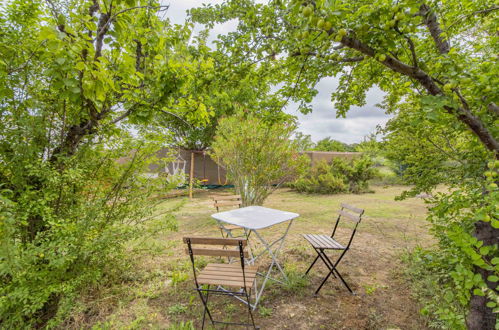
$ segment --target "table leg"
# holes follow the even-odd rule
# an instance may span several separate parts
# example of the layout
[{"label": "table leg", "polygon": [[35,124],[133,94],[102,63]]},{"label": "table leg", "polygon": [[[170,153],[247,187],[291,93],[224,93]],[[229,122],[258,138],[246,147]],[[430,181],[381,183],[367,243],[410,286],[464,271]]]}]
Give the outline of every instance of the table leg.
[{"label": "table leg", "polygon": [[[255,289],[255,301],[253,309],[255,309],[263,293],[266,283],[270,279],[282,283],[282,282],[270,277],[272,271],[274,266],[276,266],[283,276],[286,282],[288,279],[283,269],[279,263],[277,257],[279,253],[283,246],[286,237],[292,224],[292,219],[288,225],[285,232],[281,237],[270,244],[255,230],[252,230],[264,246],[266,251],[268,252],[272,259],[271,265],[270,266],[265,274],[259,274],[264,277],[264,281],[260,286],[260,290]],[[277,243],[281,243],[274,249],[276,250],[272,251],[272,246]],[[257,258],[263,254],[262,252],[251,261],[254,262]]]}]

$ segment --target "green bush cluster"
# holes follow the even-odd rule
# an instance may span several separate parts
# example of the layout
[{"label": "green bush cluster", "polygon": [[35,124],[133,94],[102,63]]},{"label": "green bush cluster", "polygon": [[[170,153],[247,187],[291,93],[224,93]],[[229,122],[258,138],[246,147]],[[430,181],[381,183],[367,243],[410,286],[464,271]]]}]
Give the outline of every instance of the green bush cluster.
[{"label": "green bush cluster", "polygon": [[[151,179],[142,174],[151,160],[150,154],[157,148],[141,147],[133,143],[120,143],[103,147],[95,146],[84,148],[75,155],[59,159],[56,166],[29,157],[14,159],[0,166],[0,177],[4,183],[0,188],[0,324],[6,328],[54,327],[64,321],[74,306],[76,298],[84,292],[117,280],[131,267],[129,243],[135,239],[146,237],[148,229],[141,224],[152,217],[151,195],[159,190],[163,191],[166,187],[161,179]],[[158,223],[156,227],[173,229],[175,225],[174,219],[168,215],[160,219],[154,218]],[[119,163],[115,160],[127,150],[135,150],[125,163]]]},{"label": "green bush cluster", "polygon": [[342,159],[336,158],[330,163],[323,161],[314,166],[305,174],[300,177],[295,181],[289,184],[290,187],[300,192],[327,194],[343,193],[347,192],[354,193],[361,193],[369,191],[368,181],[376,176],[377,171],[373,166],[372,160],[368,157],[362,157],[351,161],[347,161]]}]

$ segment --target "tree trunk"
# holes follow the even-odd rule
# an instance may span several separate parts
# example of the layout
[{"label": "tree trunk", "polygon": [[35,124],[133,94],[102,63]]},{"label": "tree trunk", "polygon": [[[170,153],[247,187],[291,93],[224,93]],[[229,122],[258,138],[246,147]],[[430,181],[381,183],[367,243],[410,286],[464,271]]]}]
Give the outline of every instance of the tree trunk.
[{"label": "tree trunk", "polygon": [[[493,313],[492,309],[486,306],[488,298],[485,296],[472,295],[468,314],[466,318],[466,324],[468,329],[473,330],[494,330],[497,318],[497,314]],[[479,221],[475,223],[474,237],[484,242],[483,246],[499,244],[499,229],[493,228],[490,222]],[[488,276],[493,275],[493,272],[484,269],[474,265],[474,272],[481,275],[485,279],[487,284],[490,289],[495,290],[497,289],[497,283],[487,281]]]}]

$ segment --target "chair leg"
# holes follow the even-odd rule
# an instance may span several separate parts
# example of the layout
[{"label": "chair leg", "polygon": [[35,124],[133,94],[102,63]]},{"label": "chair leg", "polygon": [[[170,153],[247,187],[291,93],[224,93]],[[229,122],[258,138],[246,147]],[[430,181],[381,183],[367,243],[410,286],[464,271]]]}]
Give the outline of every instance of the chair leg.
[{"label": "chair leg", "polygon": [[343,283],[349,291],[351,294],[355,294],[354,293],[347,283],[343,278],[339,272],[335,269],[335,271],[338,276]]},{"label": "chair leg", "polygon": [[251,291],[250,289],[250,293],[248,296],[248,292],[245,290],[244,290],[246,297],[248,309],[252,324],[254,329],[259,329],[259,327],[256,327],[254,319],[252,312],[252,309],[250,303],[250,299]]},{"label": "chair leg", "polygon": [[320,285],[317,289],[314,294],[317,295],[325,283],[329,278],[330,276],[334,271],[335,270],[330,270],[326,277],[323,280]]},{"label": "chair leg", "polygon": [[317,256],[309,267],[305,273],[306,274],[310,273],[309,272],[312,268],[318,259],[319,257],[319,255],[317,255]]},{"label": "chair leg", "polygon": [[[209,291],[208,292],[207,290],[206,295],[206,303],[203,314],[202,323],[202,328],[204,328],[205,319],[207,311],[207,308],[209,296]],[[209,290],[210,286],[211,285],[208,285],[208,289]]]},{"label": "chair leg", "polygon": [[318,255],[324,262],[327,266],[329,270],[328,274],[321,283],[319,287],[316,291],[315,294],[317,295],[320,290],[325,283],[332,274],[334,278],[335,276],[336,278],[335,273],[336,273],[342,282],[352,295],[354,293],[347,283],[343,278],[337,269],[337,266],[343,257],[346,251],[344,251],[340,257],[338,259],[334,265],[323,250],[322,253]]},{"label": "chair leg", "polygon": [[[319,256],[324,263],[328,269],[329,270],[330,270],[335,267],[335,266],[327,256],[324,250],[315,251],[318,253],[318,258]],[[333,277],[336,278],[336,276],[333,271]]]},{"label": "chair leg", "polygon": [[212,324],[213,325],[214,325],[214,321],[210,312],[208,308],[208,297],[209,291],[207,291],[206,300],[205,300],[202,292],[201,289],[197,288],[196,291],[198,291],[199,294],[201,299],[204,306],[203,318],[202,323],[202,329],[204,329],[205,318],[205,314],[207,313]]}]

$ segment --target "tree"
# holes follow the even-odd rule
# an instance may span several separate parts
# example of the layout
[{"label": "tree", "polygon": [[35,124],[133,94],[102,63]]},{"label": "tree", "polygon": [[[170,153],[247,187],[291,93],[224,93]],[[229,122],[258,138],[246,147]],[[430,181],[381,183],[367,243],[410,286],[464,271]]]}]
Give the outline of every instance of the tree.
[{"label": "tree", "polygon": [[298,146],[298,151],[301,152],[312,150],[315,145],[315,144],[312,140],[310,135],[306,135],[300,132],[296,132],[294,136],[294,140],[295,140]]},{"label": "tree", "polygon": [[329,151],[342,152],[353,151],[353,148],[352,148],[348,145],[342,142],[333,139],[329,137],[326,137],[325,139],[319,140],[314,148],[314,150],[321,151]]},{"label": "tree", "polygon": [[[395,4],[390,0],[364,1],[273,1],[266,5],[254,5],[252,1],[228,1],[221,6],[207,6],[192,12],[197,21],[222,21],[238,18],[238,30],[221,39],[222,48],[230,49],[232,54],[253,58],[255,62],[272,63],[281,69],[279,79],[284,82],[281,92],[292,100],[299,102],[303,113],[311,110],[309,103],[317,92],[314,87],[322,77],[339,76],[339,88],[331,94],[338,116],[344,116],[351,106],[364,104],[367,90],[375,84],[387,94],[382,105],[386,111],[403,113],[408,108],[403,105],[408,103],[431,120],[452,126],[459,137],[469,138],[480,157],[480,177],[477,182],[471,184],[463,177],[459,183],[464,195],[479,184],[483,194],[480,201],[489,206],[486,217],[474,217],[473,225],[457,235],[456,241],[472,235],[472,239],[458,249],[460,259],[470,260],[472,271],[480,281],[473,285],[466,322],[469,329],[494,329],[497,318],[493,311],[496,305],[497,267],[491,264],[493,253],[497,249],[499,234],[497,214],[490,204],[498,189],[489,180],[487,162],[499,158],[498,125],[499,110],[497,89],[499,76],[496,55],[498,51],[497,18],[498,7],[485,0],[449,1],[445,2],[404,0]],[[473,239],[479,241],[488,253],[472,261]],[[491,297],[485,299],[480,292],[484,287]],[[235,40],[248,40],[247,45],[237,45]],[[420,178],[435,172],[428,167],[429,172],[420,173]],[[425,159],[414,160],[421,164]],[[449,238],[454,233],[447,232]],[[437,212],[433,216],[444,214]]]},{"label": "tree", "polygon": [[297,150],[297,142],[291,138],[296,126],[292,121],[288,120],[284,122],[268,123],[261,119],[250,114],[246,115],[240,114],[239,115],[222,119],[218,125],[217,134],[212,145],[212,155],[227,171],[227,176],[234,184],[238,193],[242,196],[243,205],[261,205],[271,192],[278,188],[284,182],[294,178],[307,166],[308,157],[304,155],[300,156]]},{"label": "tree", "polygon": [[[126,243],[140,236],[143,221],[147,220],[154,206],[148,198],[153,193],[166,187],[159,182],[143,177],[142,172],[153,159],[149,156],[164,145],[165,135],[145,132],[139,125],[146,123],[159,111],[169,111],[168,105],[181,93],[193,63],[183,56],[183,45],[190,35],[189,25],[173,27],[158,15],[169,8],[154,1],[30,1],[12,0],[1,5],[0,33],[0,319],[4,327],[31,327],[54,326],[63,321],[73,306],[75,297],[84,290],[117,276],[126,257]],[[206,109],[199,108],[189,114],[192,122],[204,120],[208,115]],[[131,125],[136,125],[137,138],[127,132]],[[123,157],[129,160],[122,164],[116,160]],[[165,218],[162,227],[168,227],[170,222]]]},{"label": "tree", "polygon": [[[214,138],[219,120],[223,117],[229,116],[248,109],[269,121],[278,121],[283,119],[285,115],[282,111],[283,100],[278,96],[271,92],[270,84],[267,83],[269,73],[263,69],[255,70],[252,66],[245,62],[234,65],[227,54],[209,51],[204,48],[204,39],[195,47],[191,45],[189,51],[192,55],[193,60],[198,62],[197,68],[193,66],[192,76],[183,93],[191,102],[182,102],[182,98],[176,100],[170,107],[176,111],[170,113],[166,112],[159,112],[156,117],[158,125],[165,127],[174,132],[174,140],[176,145],[187,149],[202,150],[208,149]],[[210,115],[202,122],[195,118],[194,123],[188,115],[196,112],[199,107],[205,109]]]}]

